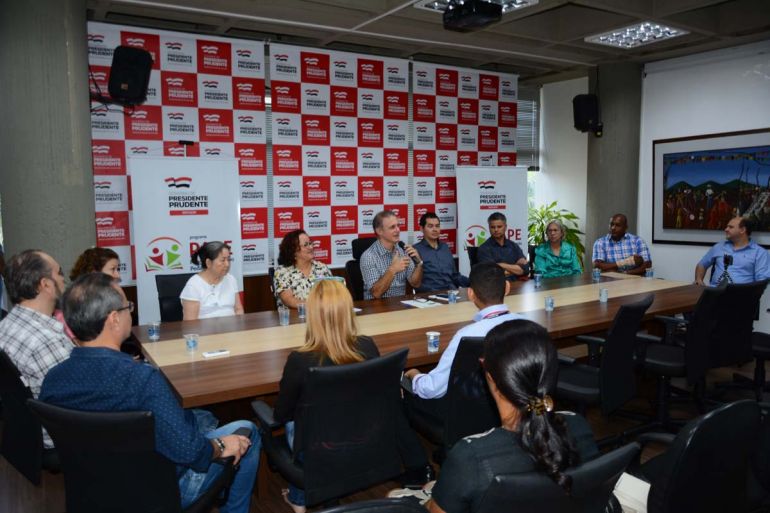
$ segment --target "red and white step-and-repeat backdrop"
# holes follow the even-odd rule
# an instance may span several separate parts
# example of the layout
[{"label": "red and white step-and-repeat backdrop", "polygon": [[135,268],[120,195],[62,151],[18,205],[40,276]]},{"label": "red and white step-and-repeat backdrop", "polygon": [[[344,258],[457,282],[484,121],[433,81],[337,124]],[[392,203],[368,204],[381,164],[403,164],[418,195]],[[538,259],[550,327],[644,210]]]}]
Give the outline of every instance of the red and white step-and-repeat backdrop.
[{"label": "red and white step-and-repeat backdrop", "polygon": [[301,227],[308,232],[314,242],[316,259],[342,267],[351,257],[352,240],[360,236],[372,236],[372,216],[384,208],[397,210],[405,231],[409,208],[408,195],[408,61],[317,49],[272,44],[268,47],[271,84],[274,230],[276,242],[288,232]]},{"label": "red and white step-and-repeat backdrop", "polygon": [[[414,205],[414,229],[418,240],[420,235],[418,222],[423,213],[435,211],[441,220],[442,238],[457,255],[457,195],[456,166],[514,166],[516,161],[517,92],[518,78],[514,75],[414,62],[412,72]],[[526,189],[520,195],[526,203]]]},{"label": "red and white step-and-repeat backdrop", "polygon": [[[88,22],[88,43],[91,92],[106,96],[113,50],[120,45],[144,48],[152,54],[153,64],[146,102],[132,109],[92,102],[91,121],[97,240],[98,245],[112,248],[120,255],[122,266],[121,273],[124,284],[133,284],[135,275],[132,242],[130,178],[127,174],[126,159],[134,156],[179,157],[239,158],[242,252],[233,247],[236,258],[242,258],[244,274],[266,273],[268,249],[267,159],[266,154],[264,43],[258,42]],[[189,140],[191,145],[180,144]]]}]

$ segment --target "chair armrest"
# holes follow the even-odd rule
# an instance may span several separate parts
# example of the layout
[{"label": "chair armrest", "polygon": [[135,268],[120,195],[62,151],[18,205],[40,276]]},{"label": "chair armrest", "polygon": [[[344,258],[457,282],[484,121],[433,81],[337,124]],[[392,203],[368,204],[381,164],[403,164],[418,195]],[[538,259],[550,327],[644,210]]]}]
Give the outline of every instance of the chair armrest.
[{"label": "chair armrest", "polygon": [[766,416],[770,413],[770,403],[766,402],[761,402],[757,404],[759,405],[761,415]]},{"label": "chair armrest", "polygon": [[233,465],[234,461],[234,456],[223,457],[213,459],[212,462],[223,466]]},{"label": "chair armrest", "polygon": [[586,343],[590,346],[600,346],[605,343],[605,339],[601,337],[582,335],[580,335],[575,337],[578,342]]},{"label": "chair armrest", "polygon": [[658,336],[647,333],[639,332],[636,335],[637,342],[648,343],[663,343],[663,338]]},{"label": "chair armrest", "polygon": [[666,324],[672,324],[676,325],[683,324],[687,325],[690,322],[684,318],[678,318],[673,316],[657,315],[656,314],[655,319],[660,321]]},{"label": "chair armrest", "polygon": [[251,405],[256,417],[257,422],[264,431],[272,431],[281,427],[281,423],[276,422],[273,409],[263,401],[252,401]]},{"label": "chair armrest", "polygon": [[664,444],[669,445],[674,441],[676,437],[674,434],[666,433],[644,433],[637,438],[636,442],[640,444],[643,448],[649,443],[655,442]]},{"label": "chair armrest", "polygon": [[570,365],[574,364],[577,360],[577,359],[561,353],[557,353],[558,357],[558,362],[561,363]]}]

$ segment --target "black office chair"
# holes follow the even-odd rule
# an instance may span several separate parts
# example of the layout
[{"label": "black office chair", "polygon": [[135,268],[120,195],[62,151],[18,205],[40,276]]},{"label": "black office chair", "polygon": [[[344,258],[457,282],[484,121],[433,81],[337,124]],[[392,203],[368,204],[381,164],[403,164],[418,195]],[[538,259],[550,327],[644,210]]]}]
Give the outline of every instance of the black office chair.
[{"label": "black office chair", "polygon": [[536,472],[496,476],[481,501],[475,513],[497,513],[502,512],[531,513],[620,513],[622,509],[612,493],[616,483],[629,464],[638,456],[640,449],[639,444],[631,443],[566,471],[572,479],[570,494],[542,472]]},{"label": "black office chair", "polygon": [[400,376],[406,361],[408,349],[403,349],[381,357],[354,364],[311,368],[301,394],[295,416],[294,451],[290,449],[283,432],[274,436],[273,431],[281,426],[274,421],[272,409],[263,402],[255,400],[252,404],[262,431],[263,447],[270,463],[287,481],[304,490],[308,507],[318,505],[385,481],[401,474],[401,463],[396,442],[396,417],[401,414]]},{"label": "black office chair", "polygon": [[466,246],[466,250],[468,253],[469,260],[470,266],[471,268],[477,264],[478,262],[478,247],[474,246]]},{"label": "black office chair", "polygon": [[528,247],[528,255],[530,271],[529,275],[530,277],[534,276],[535,272],[536,272],[535,267],[535,251],[537,246],[529,244]]},{"label": "black office chair", "polygon": [[[693,395],[700,411],[705,411],[705,376],[709,369],[743,363],[751,358],[752,332],[756,306],[766,286],[766,281],[747,284],[732,284],[719,287],[705,287],[690,320],[686,322],[687,328],[683,338],[672,336],[652,342],[656,337],[647,336],[644,351],[643,363],[646,370],[658,376],[657,423],[666,429],[673,429],[674,423],[668,414],[671,392],[671,378],[686,377],[689,385],[693,386]],[[673,334],[670,328],[666,333]],[[682,323],[681,319],[673,320]]]},{"label": "black office chair", "polygon": [[278,297],[276,293],[275,280],[275,267],[271,266],[268,269],[269,284],[271,295],[273,299],[273,303],[276,309],[278,308]]},{"label": "black office chair", "polygon": [[[182,513],[181,502],[175,464],[155,451],[154,418],[151,412],[88,412],[65,409],[30,398],[28,404],[33,413],[39,417],[53,439],[59,453],[65,481],[66,509],[68,513],[90,513],[94,512],[127,513],[145,512]],[[230,459],[220,460],[224,467],[220,475],[206,492],[195,502],[185,509],[183,513],[202,513],[210,511],[232,480],[235,470]]]},{"label": "black office chair", "polygon": [[408,418],[413,428],[432,443],[438,446],[434,454],[434,461],[441,463],[449,449],[459,440],[466,436],[486,431],[501,424],[499,414],[486,382],[483,369],[479,360],[483,353],[483,345],[484,337],[462,337],[451,366],[447,391],[444,397],[435,401],[445,401],[446,415],[442,418],[437,418],[410,406],[410,396],[406,397]]},{"label": "black office chair", "polygon": [[670,513],[688,511],[703,513],[743,512],[748,511],[747,484],[750,457],[756,451],[760,421],[759,407],[755,401],[745,400],[725,405],[691,421],[676,435],[652,433],[641,435],[638,441],[644,445],[650,442],[666,443],[670,445],[666,452],[651,459],[631,472],[651,485],[647,501],[647,512],[652,513]]},{"label": "black office chair", "polygon": [[41,479],[41,470],[44,469],[57,473],[61,470],[56,449],[44,449],[41,423],[28,408],[26,401],[32,397],[31,390],[21,381],[20,372],[4,351],[0,351],[0,396],[3,406],[3,419],[2,440],[0,451],[7,461],[32,483],[39,486]]},{"label": "black office chair", "polygon": [[352,240],[352,253],[353,259],[346,262],[345,267],[347,279],[346,284],[354,300],[360,300],[364,299],[364,285],[363,278],[360,267],[360,259],[362,254],[377,240],[376,237],[367,237]]},{"label": "black office chair", "polygon": [[179,296],[187,282],[195,273],[181,273],[177,274],[155,275],[156,287],[157,287],[161,321],[166,322],[181,321],[183,317],[181,302]]},{"label": "black office chair", "polygon": [[425,509],[415,501],[406,499],[375,499],[371,500],[351,503],[330,508],[317,512],[319,513],[426,513]]},{"label": "black office chair", "polygon": [[733,374],[734,381],[738,384],[753,389],[757,401],[762,401],[764,392],[770,391],[770,385],[766,380],[765,364],[770,358],[770,334],[756,331],[752,335],[752,355],[755,360],[755,365],[753,379],[748,378],[739,374]]},{"label": "black office chair", "polygon": [[[637,343],[636,334],[647,310],[654,300],[654,294],[649,294],[638,302],[622,305],[616,314],[606,338],[587,336],[578,336],[576,340],[589,344],[589,360],[598,366],[577,363],[574,359],[560,355],[561,361],[556,396],[577,404],[579,413],[584,413],[587,406],[599,405],[604,416],[614,413],[636,394],[636,377],[634,371],[634,356]],[[604,440],[599,443],[602,445],[608,440]]]}]

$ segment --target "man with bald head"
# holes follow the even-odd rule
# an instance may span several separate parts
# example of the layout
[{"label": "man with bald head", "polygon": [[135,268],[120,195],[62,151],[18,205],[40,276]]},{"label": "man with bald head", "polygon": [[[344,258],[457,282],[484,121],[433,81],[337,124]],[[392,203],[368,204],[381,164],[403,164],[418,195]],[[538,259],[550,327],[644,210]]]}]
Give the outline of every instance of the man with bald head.
[{"label": "man with bald head", "polygon": [[647,246],[642,238],[627,232],[627,219],[625,215],[619,213],[612,216],[610,223],[610,233],[596,240],[593,246],[593,259],[594,267],[600,269],[603,273],[612,271],[636,275],[644,275],[647,268],[651,267],[651,257]]},{"label": "man with bald head", "polygon": [[725,230],[726,240],[715,244],[697,264],[695,270],[695,284],[704,285],[704,278],[708,267],[714,267],[709,284],[715,286],[725,279],[730,283],[747,283],[764,280],[770,278],[770,261],[766,250],[760,246],[750,238],[753,226],[748,219],[741,217],[735,217],[729,221]]}]

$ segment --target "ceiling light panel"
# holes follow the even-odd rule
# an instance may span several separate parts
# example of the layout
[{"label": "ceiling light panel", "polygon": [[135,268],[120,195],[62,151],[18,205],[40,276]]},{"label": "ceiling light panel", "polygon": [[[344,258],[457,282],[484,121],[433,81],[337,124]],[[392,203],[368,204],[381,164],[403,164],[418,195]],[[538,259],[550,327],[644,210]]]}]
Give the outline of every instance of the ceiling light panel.
[{"label": "ceiling light panel", "polygon": [[630,49],[664,40],[681,36],[690,33],[684,30],[670,27],[652,22],[643,22],[603,33],[589,36],[584,39],[586,42],[614,47],[624,49]]}]

